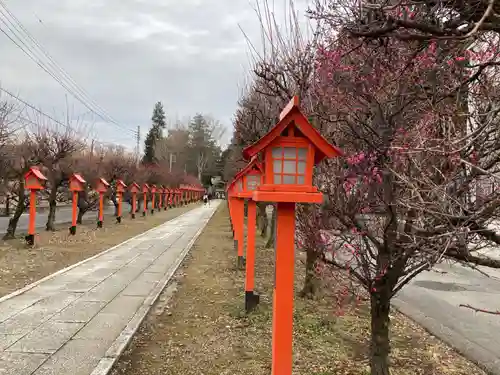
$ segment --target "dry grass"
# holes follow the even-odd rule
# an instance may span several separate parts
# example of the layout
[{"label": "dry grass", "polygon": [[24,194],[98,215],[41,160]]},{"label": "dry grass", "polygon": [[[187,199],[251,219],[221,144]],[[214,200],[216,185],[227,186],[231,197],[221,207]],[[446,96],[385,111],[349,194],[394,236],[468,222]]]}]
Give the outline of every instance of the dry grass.
[{"label": "dry grass", "polygon": [[153,216],[149,215],[143,218],[139,213],[134,220],[124,215],[121,224],[117,224],[112,216],[105,216],[104,228],[97,230],[95,221],[89,221],[77,227],[77,234],[73,236],[69,235],[68,230],[69,224],[60,224],[56,232],[47,232],[40,230],[35,239],[36,247],[27,249],[24,239],[20,238],[0,242],[0,296],[5,295],[70,265],[92,256],[177,216],[193,208],[196,204],[191,204],[190,206],[170,209],[166,211],[156,212]]},{"label": "dry grass", "polygon": [[[257,289],[261,294],[261,303],[258,309],[247,317],[243,312],[243,301],[244,274],[235,268],[236,256],[232,243],[226,207],[218,211],[196,243],[182,268],[178,272],[173,286],[179,285],[178,290],[171,299],[165,294],[146,319],[127,350],[113,370],[113,375],[181,375],[256,375],[269,374],[271,367],[271,338],[273,263],[273,250],[263,248],[263,241],[258,240],[256,276]],[[366,306],[346,312],[345,316],[337,317],[334,313],[334,300],[332,294],[325,293],[319,300],[303,300],[297,297],[295,307],[294,352],[294,374],[309,375],[368,375],[367,357],[369,322]],[[394,313],[392,317],[392,373],[396,375],[449,375],[484,374],[481,370],[399,313]],[[302,284],[303,266],[298,258],[296,283],[297,288]]]}]

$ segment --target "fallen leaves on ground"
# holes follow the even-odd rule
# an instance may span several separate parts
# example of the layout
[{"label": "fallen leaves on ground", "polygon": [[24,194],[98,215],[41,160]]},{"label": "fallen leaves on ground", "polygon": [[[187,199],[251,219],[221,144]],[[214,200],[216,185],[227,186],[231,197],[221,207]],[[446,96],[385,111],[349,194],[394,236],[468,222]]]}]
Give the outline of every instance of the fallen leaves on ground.
[{"label": "fallen leaves on ground", "polygon": [[[264,249],[264,241],[257,239],[256,289],[261,295],[261,302],[257,310],[248,316],[244,315],[244,272],[236,270],[236,255],[233,247],[226,206],[220,208],[205,229],[176,275],[174,281],[177,291],[171,298],[163,295],[159,303],[152,311],[163,311],[149,314],[130,345],[113,370],[112,375],[254,375],[271,374],[272,293],[274,253],[272,249]],[[294,336],[294,375],[367,375],[369,371],[368,362],[369,315],[365,305],[347,310],[343,316],[336,316],[333,292],[334,286],[328,286],[319,299],[307,300],[296,297]],[[481,370],[401,314],[392,312],[392,375],[449,375],[484,374]],[[304,267],[298,255],[296,285],[297,290],[302,284]]]}]

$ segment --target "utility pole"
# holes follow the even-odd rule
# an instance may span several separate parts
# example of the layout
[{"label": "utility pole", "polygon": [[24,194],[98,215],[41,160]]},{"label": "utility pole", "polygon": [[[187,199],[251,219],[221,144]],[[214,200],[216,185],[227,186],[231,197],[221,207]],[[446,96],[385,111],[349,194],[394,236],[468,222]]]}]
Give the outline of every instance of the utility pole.
[{"label": "utility pole", "polygon": [[176,163],[176,155],[174,153],[170,152],[169,155],[169,171],[171,174],[172,170],[172,166],[175,161]]},{"label": "utility pole", "polygon": [[140,156],[140,126],[137,126],[136,141],[136,149],[137,165],[139,164]]}]

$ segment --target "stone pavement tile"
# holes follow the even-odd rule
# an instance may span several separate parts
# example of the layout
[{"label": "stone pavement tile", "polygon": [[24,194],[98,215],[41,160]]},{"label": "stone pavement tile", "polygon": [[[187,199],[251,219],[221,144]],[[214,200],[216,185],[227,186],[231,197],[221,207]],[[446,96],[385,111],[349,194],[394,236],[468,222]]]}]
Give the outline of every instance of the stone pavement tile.
[{"label": "stone pavement tile", "polygon": [[28,307],[34,304],[42,299],[42,297],[38,295],[28,294],[22,294],[10,299],[3,301],[5,302],[0,302],[0,323],[8,319],[14,315],[22,311]]},{"label": "stone pavement tile", "polygon": [[[86,341],[99,340],[103,342],[109,347],[127,325],[132,316],[124,316],[124,314],[109,314],[99,313],[80,330],[74,337],[75,340],[82,341]],[[88,345],[91,345],[90,341]]]},{"label": "stone pavement tile", "polygon": [[156,275],[156,280],[148,280],[140,276],[129,284],[120,294],[126,296],[144,296],[144,297],[148,296],[151,291],[156,285],[160,279],[162,275],[158,273],[154,274],[148,274],[151,275]]},{"label": "stone pavement tile", "polygon": [[0,323],[0,334],[24,334],[28,333],[67,306],[77,299],[82,294],[61,292],[61,293],[47,297],[26,308],[19,313]]},{"label": "stone pavement tile", "polygon": [[179,248],[175,245],[162,254],[150,267],[145,270],[145,272],[150,273],[166,273],[172,264],[179,255],[182,248]]},{"label": "stone pavement tile", "polygon": [[54,316],[51,320],[63,322],[79,322],[86,323],[92,319],[107,303],[103,301],[80,301],[78,300]]},{"label": "stone pavement tile", "polygon": [[0,354],[0,375],[30,375],[48,358],[48,354],[22,353],[12,353],[4,352]]},{"label": "stone pavement tile", "polygon": [[23,334],[10,334],[12,335],[4,334],[0,334],[0,351],[4,350],[13,344],[17,341],[22,337],[23,337]]},{"label": "stone pavement tile", "polygon": [[60,349],[55,353],[32,374],[35,375],[89,375],[93,370],[105,353],[110,344],[108,342],[99,340],[77,340],[73,339],[69,341]]},{"label": "stone pavement tile", "polygon": [[117,296],[130,282],[126,280],[122,280],[118,283],[116,279],[112,279],[110,277],[83,295],[80,299],[82,301],[102,301],[107,302],[111,300]]},{"label": "stone pavement tile", "polygon": [[120,315],[129,320],[145,300],[145,296],[128,296],[121,294],[103,308],[99,314],[113,314]]},{"label": "stone pavement tile", "polygon": [[97,279],[104,280],[114,274],[117,270],[118,269],[113,268],[109,268],[102,266],[104,267],[94,269],[93,271],[86,276],[89,279]]},{"label": "stone pavement tile", "polygon": [[58,322],[49,320],[27,335],[22,338],[6,350],[9,352],[49,353],[54,353],[60,348],[84,326],[84,323],[78,323]]}]

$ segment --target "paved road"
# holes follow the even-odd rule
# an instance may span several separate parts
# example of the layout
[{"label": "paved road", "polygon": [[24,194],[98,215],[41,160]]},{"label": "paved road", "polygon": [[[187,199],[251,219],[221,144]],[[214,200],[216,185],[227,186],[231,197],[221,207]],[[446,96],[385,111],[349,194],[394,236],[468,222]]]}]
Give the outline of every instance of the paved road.
[{"label": "paved road", "polygon": [[[70,223],[72,219],[72,209],[68,207],[63,207],[56,210],[56,224]],[[36,228],[45,228],[46,223],[48,215],[48,210],[41,212],[37,212],[35,222]],[[28,227],[29,218],[29,214],[25,213],[20,217],[19,222],[17,228],[18,231],[27,231]],[[0,233],[5,233],[7,229],[9,220],[11,218],[5,217],[0,217]],[[85,214],[84,219],[93,218],[97,219],[97,211],[90,211]],[[112,215],[114,212],[114,206],[110,205],[105,207],[105,215]],[[130,209],[130,205],[128,203],[124,203],[123,212],[128,213]]]},{"label": "paved road", "polygon": [[[455,348],[468,358],[481,365],[492,374],[500,375],[500,270],[481,269],[491,275],[488,277],[477,271],[457,265],[443,264],[438,266],[435,270],[447,273],[425,272],[417,276],[410,284],[403,288],[393,302],[394,306],[423,326],[435,335]],[[462,304],[493,311],[499,311],[498,315],[482,313],[460,306]]]},{"label": "paved road", "polygon": [[54,374],[89,375],[106,374],[141,322],[218,206],[219,201],[213,201],[211,207],[198,207],[164,224],[123,243],[85,262],[26,289],[23,293],[0,298],[0,375],[43,375]]}]

